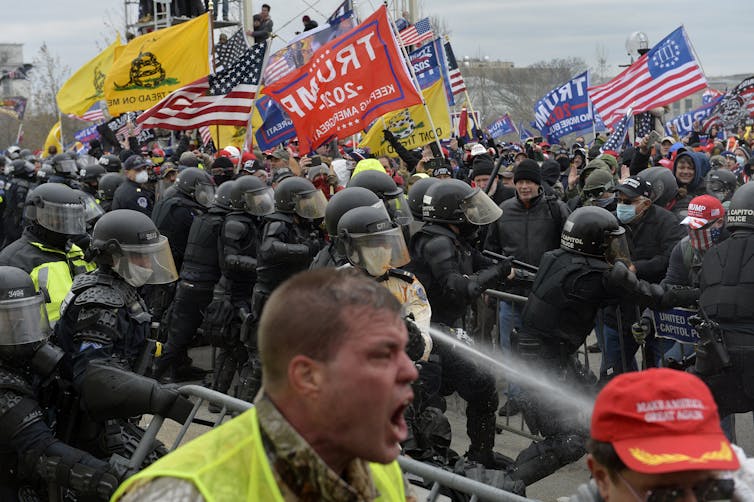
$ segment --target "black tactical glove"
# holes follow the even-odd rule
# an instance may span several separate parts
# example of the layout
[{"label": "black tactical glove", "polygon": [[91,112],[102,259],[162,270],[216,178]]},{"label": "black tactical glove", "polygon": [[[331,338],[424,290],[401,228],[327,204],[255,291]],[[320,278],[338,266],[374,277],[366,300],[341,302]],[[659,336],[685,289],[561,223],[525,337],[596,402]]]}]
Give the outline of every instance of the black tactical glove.
[{"label": "black tactical glove", "polygon": [[425,343],[421,331],[414,321],[412,316],[410,315],[404,319],[408,333],[408,341],[405,350],[409,358],[413,361],[418,361],[423,356],[425,349]]},{"label": "black tactical glove", "polygon": [[317,238],[311,238],[305,242],[305,244],[309,251],[309,256],[313,257],[317,255],[317,254],[322,248],[322,241]]},{"label": "black tactical glove", "polygon": [[213,345],[221,345],[225,340],[230,330],[230,326],[234,309],[234,307],[229,298],[224,296],[215,296],[210,304],[206,308],[203,326],[204,331]]},{"label": "black tactical glove", "polygon": [[387,129],[383,129],[383,134],[385,141],[390,142],[395,139],[395,138],[391,131]]},{"label": "black tactical glove", "polygon": [[627,290],[635,290],[638,285],[638,280],[635,274],[629,270],[625,263],[618,260],[606,274],[608,283],[612,286],[618,287]]},{"label": "black tactical glove", "polygon": [[697,288],[671,287],[663,294],[661,304],[661,309],[669,309],[675,307],[695,307],[700,295],[700,290]]},{"label": "black tactical glove", "polygon": [[653,326],[650,318],[646,317],[642,317],[640,320],[632,324],[631,328],[631,332],[634,339],[639,345],[643,345],[647,337],[651,336],[653,330]]}]

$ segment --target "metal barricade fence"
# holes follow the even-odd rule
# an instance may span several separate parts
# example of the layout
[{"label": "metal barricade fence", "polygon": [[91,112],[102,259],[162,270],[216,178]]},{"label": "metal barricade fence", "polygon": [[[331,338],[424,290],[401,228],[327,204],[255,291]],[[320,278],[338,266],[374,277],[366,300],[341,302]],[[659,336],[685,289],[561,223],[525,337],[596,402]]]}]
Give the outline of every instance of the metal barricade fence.
[{"label": "metal barricade fence", "polygon": [[[421,478],[426,485],[431,485],[426,501],[431,502],[438,500],[442,488],[445,487],[469,495],[472,502],[477,501],[525,502],[536,500],[520,496],[412,459],[402,455],[398,459],[399,464],[405,473]],[[184,385],[178,389],[180,394],[194,401],[194,406],[186,421],[182,425],[168,451],[172,451],[180,446],[191,426],[196,424],[210,429],[216,427],[232,415],[246,411],[253,406],[252,404],[198,385]],[[129,467],[136,469],[141,465],[149,450],[149,446],[156,440],[164,421],[164,417],[155,414],[150,422],[142,439],[129,462]],[[219,405],[222,409],[214,420],[207,420],[196,417],[205,402]]]}]

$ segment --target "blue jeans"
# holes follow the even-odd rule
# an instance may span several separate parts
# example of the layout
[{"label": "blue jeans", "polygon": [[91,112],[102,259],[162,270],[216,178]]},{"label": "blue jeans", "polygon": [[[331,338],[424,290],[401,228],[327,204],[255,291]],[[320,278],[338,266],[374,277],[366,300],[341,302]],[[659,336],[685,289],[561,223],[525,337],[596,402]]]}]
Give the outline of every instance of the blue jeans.
[{"label": "blue jeans", "polygon": [[[499,321],[500,347],[502,351],[510,353],[512,349],[511,338],[511,334],[514,328],[521,329],[521,314],[523,306],[516,304],[503,301],[499,301]],[[521,395],[521,387],[511,382],[508,389],[508,398],[511,399]]]},{"label": "blue jeans", "polygon": [[[597,332],[597,336],[602,342],[602,360],[600,370],[600,379],[603,381],[621,373],[638,370],[635,354],[640,347],[630,334],[623,336],[623,352],[621,352],[621,340],[616,329],[605,324],[602,333]],[[647,338],[645,343],[647,358],[646,365],[652,367],[661,367],[664,354],[673,347],[674,341],[651,336]]]}]

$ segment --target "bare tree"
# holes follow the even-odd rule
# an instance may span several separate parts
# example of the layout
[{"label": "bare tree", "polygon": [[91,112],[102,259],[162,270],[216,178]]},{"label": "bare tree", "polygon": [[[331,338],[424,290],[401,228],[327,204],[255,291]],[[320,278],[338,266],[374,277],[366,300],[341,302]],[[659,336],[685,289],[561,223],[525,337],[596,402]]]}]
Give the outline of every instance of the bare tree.
[{"label": "bare tree", "polygon": [[483,123],[490,123],[504,113],[509,113],[514,120],[529,122],[533,117],[534,104],[549,91],[587,69],[586,63],[581,58],[566,58],[537,62],[525,68],[505,67],[483,64],[475,65],[473,61],[462,69],[472,101],[481,104],[476,108],[484,108]]},{"label": "bare tree", "polygon": [[31,93],[30,106],[32,114],[40,114],[57,115],[58,111],[56,100],[56,96],[60,88],[70,75],[71,71],[69,67],[61,63],[59,55],[54,54],[48,47],[44,41],[33,61],[34,66],[29,75],[31,82]]}]

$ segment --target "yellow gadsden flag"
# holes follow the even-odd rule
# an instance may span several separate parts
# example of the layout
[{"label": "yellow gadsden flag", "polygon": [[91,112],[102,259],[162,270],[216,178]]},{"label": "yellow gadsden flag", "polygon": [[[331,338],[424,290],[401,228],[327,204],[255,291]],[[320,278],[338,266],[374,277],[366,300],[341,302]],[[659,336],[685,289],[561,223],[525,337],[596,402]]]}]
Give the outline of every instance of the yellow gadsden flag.
[{"label": "yellow gadsden flag", "polygon": [[[363,148],[368,147],[374,155],[396,155],[395,151],[383,137],[383,129],[389,129],[400,142],[409,150],[422,146],[435,140],[431,125],[424,106],[420,104],[402,110],[388,113],[376,121],[360,142],[359,146]],[[451,122],[443,80],[441,79],[434,84],[422,91],[432,117],[438,138],[442,139],[451,137]]]},{"label": "yellow gadsden flag", "polygon": [[125,112],[149,109],[173,91],[209,74],[209,14],[205,14],[190,21],[134,38],[117,57],[105,79],[104,93],[110,115],[117,116]]},{"label": "yellow gadsden flag", "polygon": [[62,113],[80,116],[90,109],[96,102],[104,98],[104,92],[105,77],[110,70],[114,60],[114,55],[117,47],[122,46],[118,35],[116,41],[91,60],[84,65],[63,84],[56,96],[58,107]]},{"label": "yellow gadsden flag", "polygon": [[244,145],[247,129],[246,127],[222,125],[210,125],[208,127],[211,133],[213,141],[217,149],[221,149],[227,146],[235,146],[240,150],[244,148]]},{"label": "yellow gadsden flag", "polygon": [[52,127],[48,134],[44,145],[43,154],[45,156],[49,155],[47,154],[49,147],[55,145],[59,153],[63,151],[61,140],[61,121],[57,121]]}]

